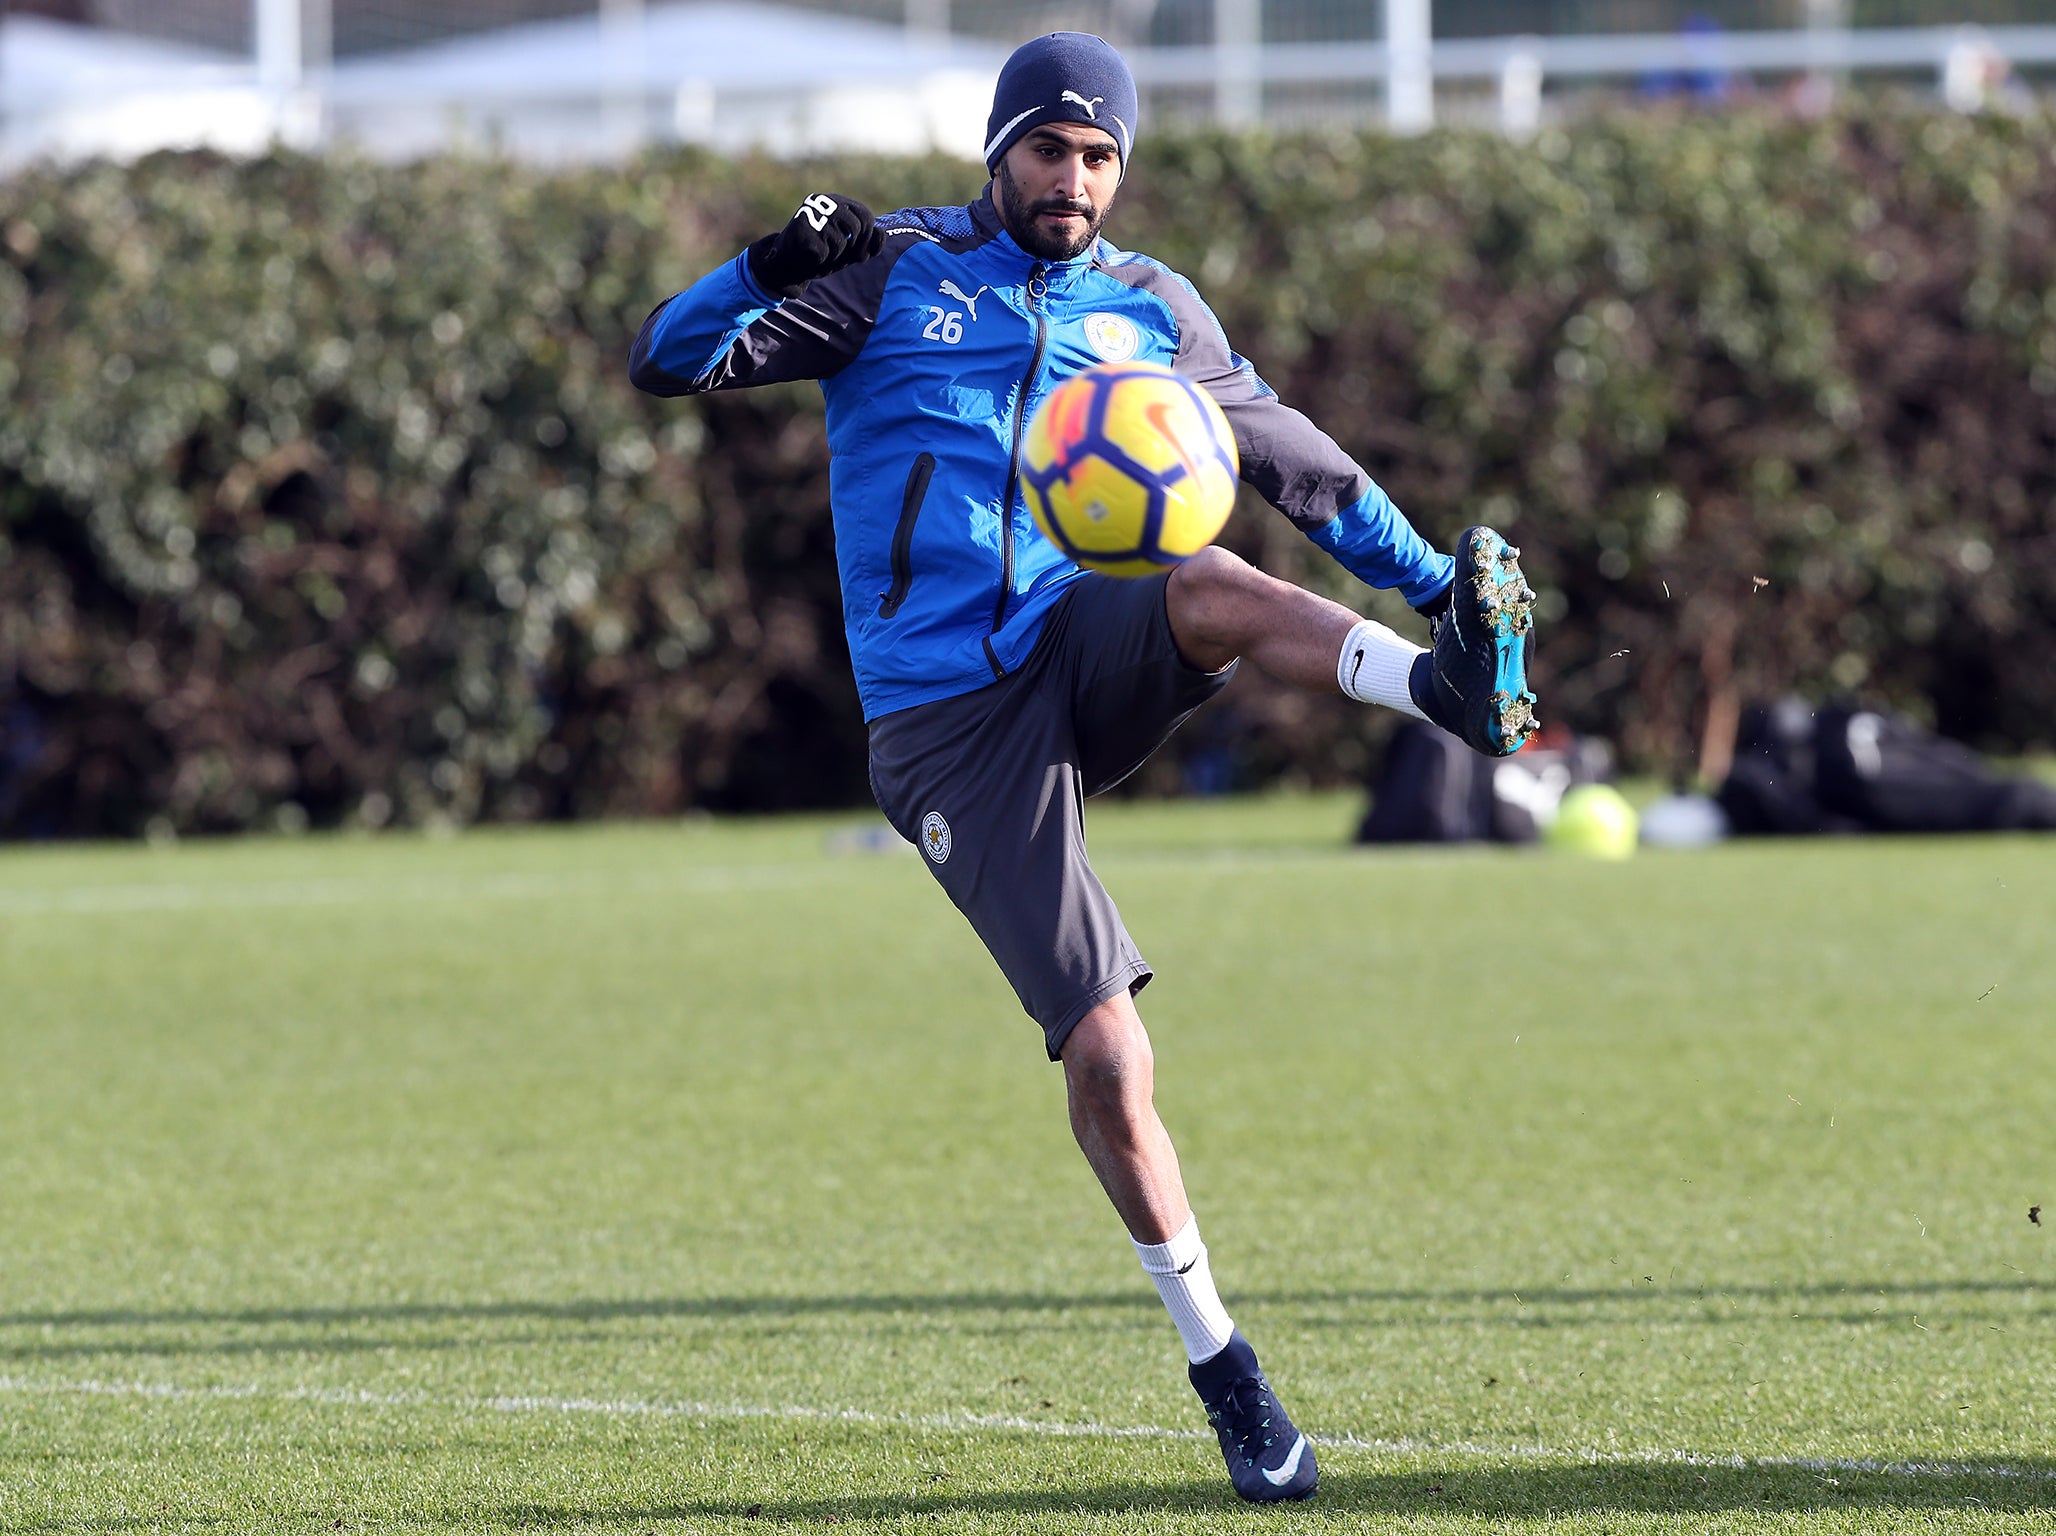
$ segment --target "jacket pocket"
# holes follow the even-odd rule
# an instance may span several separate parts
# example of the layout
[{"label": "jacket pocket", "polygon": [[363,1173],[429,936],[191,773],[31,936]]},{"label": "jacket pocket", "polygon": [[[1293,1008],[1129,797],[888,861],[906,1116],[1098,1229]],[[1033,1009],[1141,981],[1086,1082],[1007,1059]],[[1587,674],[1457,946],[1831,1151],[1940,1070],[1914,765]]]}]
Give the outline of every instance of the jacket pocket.
[{"label": "jacket pocket", "polygon": [[923,451],[915,460],[909,474],[890,552],[892,583],[889,591],[880,596],[879,617],[890,620],[894,617],[906,598],[913,579],[911,552],[914,531],[935,466],[934,455]]}]

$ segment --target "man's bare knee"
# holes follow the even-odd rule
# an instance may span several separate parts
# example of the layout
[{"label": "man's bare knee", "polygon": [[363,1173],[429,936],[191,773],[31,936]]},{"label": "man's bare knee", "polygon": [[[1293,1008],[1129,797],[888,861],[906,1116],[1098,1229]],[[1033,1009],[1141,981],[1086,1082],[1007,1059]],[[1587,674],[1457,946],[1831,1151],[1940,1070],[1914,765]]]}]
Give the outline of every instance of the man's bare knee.
[{"label": "man's bare knee", "polygon": [[1218,546],[1208,546],[1172,570],[1166,600],[1174,641],[1186,663],[1202,671],[1217,671],[1239,656],[1248,605],[1260,599],[1259,586],[1271,580],[1239,557]]},{"label": "man's bare knee", "polygon": [[1207,545],[1175,568],[1174,579],[1185,581],[1198,581],[1209,584],[1238,583],[1256,570],[1240,557],[1219,545]]},{"label": "man's bare knee", "polygon": [[1217,545],[1208,545],[1173,569],[1170,580],[1170,587],[1175,599],[1183,599],[1183,605],[1197,610],[1196,618],[1213,617],[1213,610],[1223,602],[1238,600],[1268,578],[1237,555]]},{"label": "man's bare knee", "polygon": [[1073,1105],[1097,1118],[1110,1115],[1126,1118],[1151,1105],[1153,1094],[1153,1051],[1146,1031],[1127,994],[1092,1009],[1073,1029],[1060,1052]]}]

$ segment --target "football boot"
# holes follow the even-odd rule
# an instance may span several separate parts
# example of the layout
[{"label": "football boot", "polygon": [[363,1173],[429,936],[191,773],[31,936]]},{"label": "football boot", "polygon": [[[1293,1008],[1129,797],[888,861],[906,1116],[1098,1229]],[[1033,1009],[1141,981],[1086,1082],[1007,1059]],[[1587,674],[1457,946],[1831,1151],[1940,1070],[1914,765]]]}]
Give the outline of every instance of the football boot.
[{"label": "football boot", "polygon": [[1290,1421],[1263,1374],[1251,1346],[1237,1329],[1221,1352],[1207,1361],[1189,1366],[1189,1374],[1219,1441],[1235,1493],[1252,1502],[1275,1502],[1310,1498],[1316,1490],[1318,1474],[1312,1445]]},{"label": "football boot", "polygon": [[1409,692],[1430,720],[1484,754],[1501,758],[1516,753],[1539,728],[1527,674],[1535,597],[1519,567],[1519,550],[1488,527],[1466,528],[1457,542],[1455,578],[1446,609],[1432,619],[1433,650],[1419,661],[1409,679]]}]

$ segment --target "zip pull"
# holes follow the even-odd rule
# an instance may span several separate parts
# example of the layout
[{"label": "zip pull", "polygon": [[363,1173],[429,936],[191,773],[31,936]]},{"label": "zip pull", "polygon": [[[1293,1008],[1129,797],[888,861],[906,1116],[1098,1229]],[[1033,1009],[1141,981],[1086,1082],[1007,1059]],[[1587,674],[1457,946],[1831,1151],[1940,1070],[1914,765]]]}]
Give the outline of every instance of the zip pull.
[{"label": "zip pull", "polygon": [[1039,303],[1047,295],[1046,267],[1039,262],[1032,271],[1027,287],[1028,298],[1031,304]]}]

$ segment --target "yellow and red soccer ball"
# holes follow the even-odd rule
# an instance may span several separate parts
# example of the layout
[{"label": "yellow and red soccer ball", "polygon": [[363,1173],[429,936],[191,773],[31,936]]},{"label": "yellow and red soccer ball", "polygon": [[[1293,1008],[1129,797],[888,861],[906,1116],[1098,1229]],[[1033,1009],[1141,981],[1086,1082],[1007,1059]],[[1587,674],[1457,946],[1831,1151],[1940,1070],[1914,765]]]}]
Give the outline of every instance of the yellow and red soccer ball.
[{"label": "yellow and red soccer ball", "polygon": [[1064,380],[1038,407],[1027,428],[1022,451],[1022,492],[1039,527],[1064,554],[1087,569],[1132,578],[1160,573],[1197,553],[1218,535],[1234,505],[1240,467],[1231,428],[1219,406],[1204,389],[1160,364],[1133,361],[1099,365]]}]

